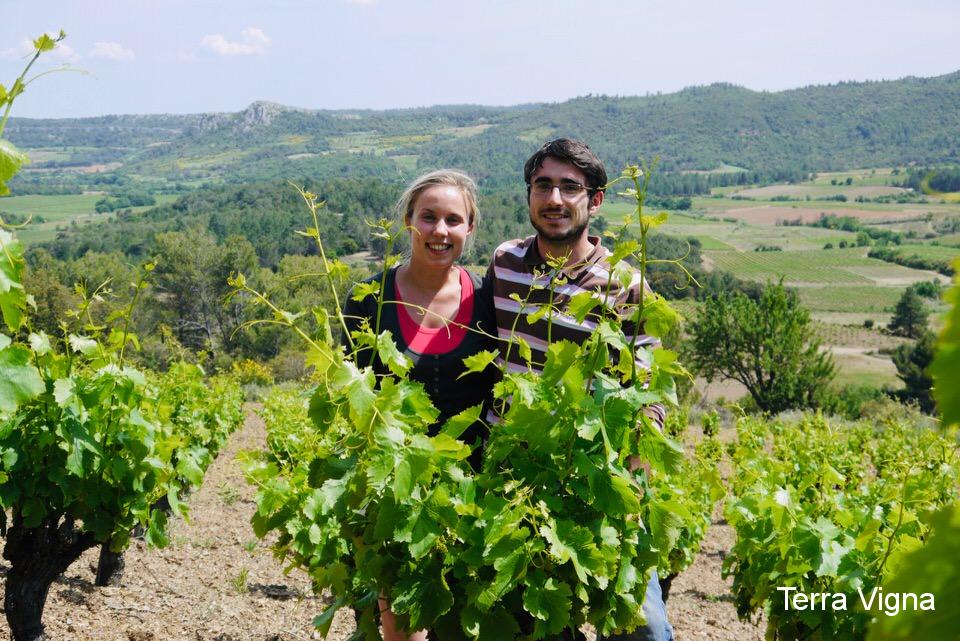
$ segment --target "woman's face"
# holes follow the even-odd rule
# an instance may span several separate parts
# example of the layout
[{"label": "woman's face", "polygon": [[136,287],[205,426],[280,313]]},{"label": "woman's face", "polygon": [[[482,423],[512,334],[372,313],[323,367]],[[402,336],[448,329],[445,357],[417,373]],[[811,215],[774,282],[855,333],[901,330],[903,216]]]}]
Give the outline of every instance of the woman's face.
[{"label": "woman's face", "polygon": [[473,225],[470,221],[466,200],[462,192],[458,187],[449,185],[434,185],[424,190],[414,202],[413,211],[408,224],[411,228],[411,264],[421,268],[440,269],[449,269],[461,255],[468,235],[473,232]]}]

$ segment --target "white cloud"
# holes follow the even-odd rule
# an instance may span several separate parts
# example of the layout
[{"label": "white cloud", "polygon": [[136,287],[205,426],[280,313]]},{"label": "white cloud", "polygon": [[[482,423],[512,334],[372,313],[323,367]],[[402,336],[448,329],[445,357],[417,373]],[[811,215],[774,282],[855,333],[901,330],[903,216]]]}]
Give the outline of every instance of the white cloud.
[{"label": "white cloud", "polygon": [[[56,48],[52,51],[43,54],[42,60],[51,61],[57,61],[61,63],[68,63],[78,61],[81,56],[71,47],[61,42],[57,44]],[[26,58],[32,55],[35,51],[32,40],[25,37],[20,42],[19,46],[0,50],[0,59],[11,60]],[[50,32],[48,35],[55,38],[58,34]]]},{"label": "white cloud", "polygon": [[251,27],[241,31],[241,42],[230,42],[222,34],[205,35],[201,41],[202,47],[218,55],[229,56],[263,54],[271,43],[271,39],[259,28]]},{"label": "white cloud", "polygon": [[23,38],[18,46],[0,50],[0,59],[13,60],[20,58],[24,58],[30,55],[34,50],[32,43],[28,38]]},{"label": "white cloud", "polygon": [[80,59],[82,57],[73,48],[68,45],[66,45],[61,42],[56,47],[49,55],[54,59],[65,63],[74,62]]},{"label": "white cloud", "polygon": [[135,58],[133,50],[124,47],[118,43],[114,42],[96,42],[93,48],[90,50],[88,55],[93,58],[102,58],[117,61],[129,61]]}]

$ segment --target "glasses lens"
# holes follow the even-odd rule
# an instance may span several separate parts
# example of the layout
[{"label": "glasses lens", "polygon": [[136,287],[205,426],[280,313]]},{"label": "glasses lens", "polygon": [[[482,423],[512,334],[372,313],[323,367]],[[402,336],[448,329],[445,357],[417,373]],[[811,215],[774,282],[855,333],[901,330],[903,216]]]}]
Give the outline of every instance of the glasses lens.
[{"label": "glasses lens", "polygon": [[561,194],[565,196],[570,197],[576,196],[580,194],[584,188],[582,185],[574,183],[563,183],[560,187]]},{"label": "glasses lens", "polygon": [[553,184],[548,181],[537,181],[532,184],[532,191],[539,195],[543,195],[551,192],[553,188]]}]

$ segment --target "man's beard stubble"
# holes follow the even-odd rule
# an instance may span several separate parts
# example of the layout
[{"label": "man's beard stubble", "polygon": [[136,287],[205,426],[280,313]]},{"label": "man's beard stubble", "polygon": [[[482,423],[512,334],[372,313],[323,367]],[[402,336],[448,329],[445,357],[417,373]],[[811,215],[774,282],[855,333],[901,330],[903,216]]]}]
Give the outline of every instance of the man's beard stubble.
[{"label": "man's beard stubble", "polygon": [[531,224],[541,237],[552,242],[561,243],[565,243],[579,239],[589,224],[589,216],[580,224],[573,227],[566,232],[560,233],[553,233],[549,232],[539,225],[532,213],[529,216]]}]

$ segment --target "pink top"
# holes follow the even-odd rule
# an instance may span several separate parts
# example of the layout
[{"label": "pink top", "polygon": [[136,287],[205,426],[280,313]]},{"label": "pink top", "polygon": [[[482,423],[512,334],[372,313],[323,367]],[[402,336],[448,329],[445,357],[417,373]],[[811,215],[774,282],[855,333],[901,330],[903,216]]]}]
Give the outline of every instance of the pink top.
[{"label": "pink top", "polygon": [[[458,347],[465,335],[473,313],[474,290],[472,281],[464,269],[458,268],[460,276],[461,294],[459,309],[453,321],[459,324],[430,328],[420,325],[410,314],[419,314],[418,310],[401,305],[397,315],[404,341],[412,351],[422,354],[434,355],[449,352]],[[395,296],[398,303],[403,301],[399,288],[395,285]]]}]

